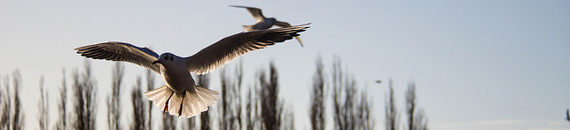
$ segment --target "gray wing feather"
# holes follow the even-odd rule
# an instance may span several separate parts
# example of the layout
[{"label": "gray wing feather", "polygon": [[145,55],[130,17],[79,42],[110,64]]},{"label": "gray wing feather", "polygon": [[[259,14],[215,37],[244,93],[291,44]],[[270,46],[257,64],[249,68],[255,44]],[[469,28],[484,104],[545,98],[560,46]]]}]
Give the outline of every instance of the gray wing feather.
[{"label": "gray wing feather", "polygon": [[132,45],[128,43],[116,42],[113,41],[109,42],[101,43],[75,48],[75,49],[79,55],[89,58],[98,59],[102,59],[116,61],[124,61],[129,62],[145,67],[154,71],[160,74],[160,69],[158,65],[153,65],[152,62],[158,59],[159,55],[153,51],[145,47],[143,48]]},{"label": "gray wing feather", "polygon": [[186,63],[190,72],[194,72],[199,74],[203,74],[207,73],[212,70],[219,68],[225,64],[242,55],[248,52],[256,50],[265,48],[265,47],[291,39],[307,29],[309,24],[300,25],[284,28],[273,29],[257,31],[245,32],[240,33],[224,38],[217,42],[203,49],[194,55],[186,58]]},{"label": "gray wing feather", "polygon": [[265,17],[262,13],[261,9],[255,7],[241,6],[235,5],[231,5],[231,7],[244,8],[246,8],[250,13],[253,17],[259,21],[263,20]]}]

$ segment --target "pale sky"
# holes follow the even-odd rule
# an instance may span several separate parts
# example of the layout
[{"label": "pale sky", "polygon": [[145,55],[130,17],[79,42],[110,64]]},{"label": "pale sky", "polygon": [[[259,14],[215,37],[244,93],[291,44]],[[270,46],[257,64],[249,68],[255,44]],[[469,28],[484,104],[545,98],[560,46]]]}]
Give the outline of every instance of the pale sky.
[{"label": "pale sky", "polygon": [[[3,57],[0,67],[0,78],[16,70],[20,70],[24,85],[22,95],[27,129],[37,129],[38,80],[44,74],[50,98],[51,120],[50,129],[55,121],[57,92],[62,78],[61,70],[65,68],[69,73],[74,68],[82,68],[83,58],[71,50],[76,47],[107,41],[121,41],[151,48],[158,53],[170,52],[182,56],[188,56],[222,38],[242,31],[241,25],[251,24],[255,21],[245,9],[233,8],[228,5],[242,5],[262,8],[264,14],[295,25],[311,22],[311,28],[301,34],[305,47],[301,48],[295,40],[250,53],[226,65],[232,67],[240,60],[244,61],[246,77],[251,78],[261,67],[267,68],[269,62],[274,60],[280,74],[281,94],[289,108],[294,109],[297,129],[309,129],[308,116],[308,103],[311,81],[315,67],[315,59],[322,55],[328,72],[334,55],[340,57],[346,68],[357,80],[359,87],[368,89],[374,105],[376,129],[384,129],[384,98],[387,92],[387,83],[375,84],[375,80],[387,81],[390,77],[395,82],[396,98],[401,112],[404,107],[404,94],[408,82],[416,82],[419,105],[426,112],[430,128],[436,130],[477,130],[481,129],[496,130],[545,130],[570,129],[570,123],[564,120],[565,111],[570,105],[570,2],[563,0],[488,0],[466,1],[445,0],[425,1],[299,1],[157,1],[139,0],[117,1],[106,0],[90,1],[57,0],[43,1],[20,1],[0,0],[0,53]],[[110,87],[112,61],[91,60],[97,81],[99,114],[98,121],[100,128],[106,124],[103,107]],[[145,74],[144,68],[131,64],[125,64],[126,70],[123,94],[128,94],[136,76]],[[212,89],[220,91],[217,84],[220,71],[213,71]],[[123,117],[130,116],[130,103],[122,107],[129,111]],[[251,86],[254,82],[250,79],[244,84]],[[123,101],[130,101],[129,96],[123,96]],[[163,85],[162,80],[157,80],[157,85]],[[330,130],[333,122],[328,121]],[[401,115],[403,123],[406,116]],[[127,125],[131,121],[122,121]]]}]

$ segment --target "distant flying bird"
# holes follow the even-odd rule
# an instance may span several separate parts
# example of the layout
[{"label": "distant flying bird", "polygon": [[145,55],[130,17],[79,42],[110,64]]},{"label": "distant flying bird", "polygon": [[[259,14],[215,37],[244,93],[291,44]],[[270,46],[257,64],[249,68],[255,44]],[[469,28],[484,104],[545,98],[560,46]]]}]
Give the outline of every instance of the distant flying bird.
[{"label": "distant flying bird", "polygon": [[[229,5],[232,7],[242,8],[246,8],[250,13],[257,21],[255,24],[251,25],[243,25],[244,30],[246,31],[261,30],[265,30],[270,28],[274,25],[281,27],[291,27],[291,25],[289,23],[281,21],[279,21],[272,17],[268,18],[265,17],[262,13],[261,9],[254,7],[243,6],[233,5]],[[303,47],[303,44],[301,40],[298,36],[295,36],[296,40],[300,43],[301,47]]]},{"label": "distant flying bird", "polygon": [[218,98],[218,92],[201,87],[196,85],[190,73],[204,74],[221,67],[228,62],[248,52],[264,48],[268,46],[288,40],[309,28],[309,24],[305,24],[291,27],[238,33],[224,38],[188,57],[181,57],[168,52],[160,55],[145,47],[141,48],[128,43],[118,42],[108,42],[84,46],[74,49],[82,56],[95,59],[103,59],[115,61],[124,61],[133,63],[148,68],[160,74],[167,85],[144,93],[146,97],[150,100],[162,111],[166,111],[170,114],[189,118],[207,110],[209,106],[213,105]]}]

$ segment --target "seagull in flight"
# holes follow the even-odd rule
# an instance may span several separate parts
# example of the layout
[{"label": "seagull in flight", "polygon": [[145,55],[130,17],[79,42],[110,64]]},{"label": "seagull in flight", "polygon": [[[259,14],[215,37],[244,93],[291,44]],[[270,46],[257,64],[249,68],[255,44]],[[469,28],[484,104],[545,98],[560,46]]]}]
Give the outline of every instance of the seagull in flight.
[{"label": "seagull in flight", "polygon": [[[284,27],[291,27],[291,25],[289,23],[281,21],[279,21],[272,17],[268,18],[265,17],[262,13],[261,9],[254,7],[243,6],[233,5],[229,5],[232,7],[243,8],[247,9],[250,13],[257,21],[255,24],[251,25],[243,25],[244,30],[246,31],[261,30],[265,30],[270,28],[275,25],[275,26]],[[303,47],[303,44],[301,40],[298,36],[295,36],[296,40],[300,43],[301,47]]]},{"label": "seagull in flight", "polygon": [[121,61],[133,63],[154,71],[161,75],[166,85],[156,89],[145,92],[144,95],[150,100],[162,111],[168,112],[170,114],[189,118],[199,114],[206,110],[216,102],[219,92],[198,86],[196,84],[190,73],[204,74],[221,67],[228,62],[251,51],[261,49],[291,39],[299,34],[309,28],[309,24],[305,24],[283,28],[271,29],[238,33],[224,38],[201,50],[192,56],[186,57],[181,57],[168,52],[160,55],[146,47],[138,47],[128,43],[118,42],[112,41],[79,47],[74,49],[82,56],[94,59],[102,59],[114,61]]}]

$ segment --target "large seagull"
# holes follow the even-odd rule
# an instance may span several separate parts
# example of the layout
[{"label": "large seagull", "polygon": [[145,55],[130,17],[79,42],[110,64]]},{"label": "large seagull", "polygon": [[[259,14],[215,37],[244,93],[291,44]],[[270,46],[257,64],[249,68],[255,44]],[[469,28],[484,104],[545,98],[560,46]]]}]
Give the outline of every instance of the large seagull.
[{"label": "large seagull", "polygon": [[[276,18],[270,17],[268,18],[264,16],[261,9],[254,7],[243,6],[233,5],[229,5],[232,7],[243,8],[247,9],[250,13],[257,21],[255,24],[251,25],[243,25],[243,27],[245,31],[264,30],[268,29],[275,25],[275,26],[284,27],[291,27],[291,25],[289,23],[281,21],[276,20]],[[303,47],[303,44],[301,40],[298,36],[295,36],[296,40],[300,43],[301,47]]]},{"label": "large seagull", "polygon": [[166,85],[156,89],[145,92],[144,95],[150,100],[162,111],[166,111],[170,114],[189,118],[199,114],[207,109],[215,103],[218,98],[218,92],[201,87],[196,85],[190,73],[204,74],[221,67],[228,62],[248,52],[264,48],[273,44],[283,42],[299,35],[299,33],[310,27],[308,23],[303,25],[294,26],[283,28],[245,32],[235,34],[224,38],[188,57],[181,57],[168,52],[160,55],[145,47],[138,47],[128,43],[118,42],[109,42],[101,43],[75,48],[78,54],[88,58],[130,62],[145,67],[158,73],[162,76]]}]

